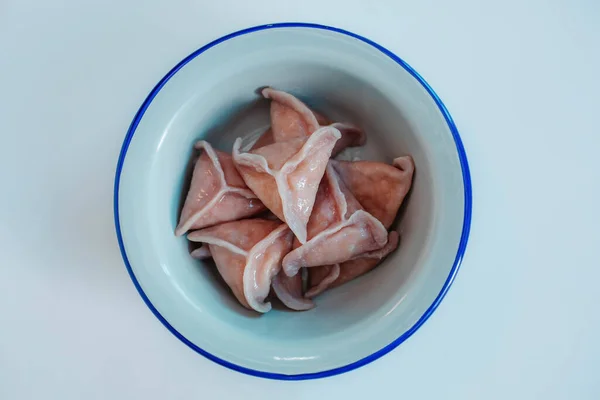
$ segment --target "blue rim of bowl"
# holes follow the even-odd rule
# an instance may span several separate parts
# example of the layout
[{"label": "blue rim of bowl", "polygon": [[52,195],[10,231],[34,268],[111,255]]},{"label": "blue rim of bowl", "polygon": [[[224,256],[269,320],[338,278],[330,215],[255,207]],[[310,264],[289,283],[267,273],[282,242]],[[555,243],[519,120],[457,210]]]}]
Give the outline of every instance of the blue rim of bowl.
[{"label": "blue rim of bowl", "polygon": [[[144,301],[153,313],[171,333],[192,349],[209,359],[221,365],[236,371],[250,375],[264,378],[280,380],[302,380],[322,378],[344,373],[361,367],[383,356],[405,341],[432,315],[446,294],[457,273],[466,249],[470,229],[472,208],[472,190],[469,167],[466,154],[461,138],[450,114],[438,96],[425,80],[409,65],[393,53],[382,46],[366,38],[351,32],[341,29],[319,24],[291,22],[261,25],[237,31],[215,40],[195,51],[180,62],[159,81],[149,94],[137,112],[129,128],[121,149],[116,170],[114,189],[114,214],[116,233],[121,253],[128,272],[136,288]],[[212,47],[233,38],[254,32],[279,28],[307,28],[331,31],[357,39],[375,48],[393,60],[408,72],[421,84],[434,100],[445,119],[452,134],[455,142],[462,170],[464,190],[464,216],[462,232],[457,253],[451,270],[441,290],[431,305],[413,326],[391,343],[371,355],[344,366],[318,372],[297,374],[284,374],[260,371],[244,367],[219,358],[197,346],[180,333],[159,313],[141,287],[130,265],[125,249],[120,226],[118,201],[120,177],[128,148],[136,129],[146,110],[163,86],[183,67],[193,59]]]}]

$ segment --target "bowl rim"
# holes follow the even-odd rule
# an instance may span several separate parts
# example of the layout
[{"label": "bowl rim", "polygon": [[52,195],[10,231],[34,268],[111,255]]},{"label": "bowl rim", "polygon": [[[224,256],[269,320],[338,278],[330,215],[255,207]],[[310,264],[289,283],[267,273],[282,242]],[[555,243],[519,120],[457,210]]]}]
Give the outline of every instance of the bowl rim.
[{"label": "bowl rim", "polygon": [[[356,369],[374,361],[397,347],[416,332],[437,308],[449,289],[455,278],[466,250],[470,230],[472,210],[472,191],[470,171],[465,150],[457,128],[450,114],[441,100],[431,87],[415,70],[399,57],[384,47],[362,36],[343,29],[320,24],[297,22],[283,22],[260,25],[236,31],[216,39],[191,53],[170,70],[156,85],[150,92],[135,115],[129,127],[121,148],[116,168],[113,200],[115,229],[120,250],[125,266],[134,285],[145,303],[159,321],[174,335],[193,350],[214,362],[228,368],[248,375],[277,380],[303,380],[323,378],[340,374]],[[157,310],[141,287],[131,267],[125,249],[119,219],[119,185],[124,162],[129,146],[138,125],[150,104],[162,88],[182,67],[207,50],[230,39],[254,32],[279,28],[295,28],[324,30],[348,36],[359,40],[375,48],[396,62],[418,81],[430,95],[444,117],[455,142],[462,171],[464,191],[464,215],[462,231],[457,253],[448,277],[440,291],[432,303],[414,325],[389,344],[370,355],[346,365],[322,371],[296,374],[286,374],[262,371],[241,366],[215,356],[191,342],[174,328]]]}]

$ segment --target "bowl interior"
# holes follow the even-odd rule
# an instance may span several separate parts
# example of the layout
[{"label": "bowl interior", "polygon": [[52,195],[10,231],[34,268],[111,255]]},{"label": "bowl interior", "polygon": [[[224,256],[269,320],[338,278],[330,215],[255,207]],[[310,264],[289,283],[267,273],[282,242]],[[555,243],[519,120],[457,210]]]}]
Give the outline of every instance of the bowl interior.
[{"label": "bowl interior", "polygon": [[[153,98],[136,128],[124,160],[118,196],[121,231],[129,263],[142,289],[157,310],[173,328],[195,345],[223,360],[254,370],[283,374],[300,374],[328,370],[350,364],[381,350],[413,327],[432,305],[448,279],[456,258],[463,227],[465,199],[461,166],[452,134],[437,104],[423,86],[406,70],[379,50],[357,39],[335,32],[316,29],[291,27],[258,31],[232,38],[206,50],[179,69]],[[345,156],[390,162],[394,157],[409,154],[414,158],[416,169],[412,190],[394,227],[401,235],[400,247],[373,271],[354,281],[325,293],[316,299],[317,308],[306,312],[292,312],[278,306],[262,316],[242,308],[221,281],[212,262],[202,262],[191,259],[187,239],[174,237],[193,144],[203,138],[221,150],[230,151],[234,139],[240,136],[250,141],[269,125],[268,103],[256,94],[256,89],[268,85],[293,93],[334,120],[352,122],[364,128],[368,136],[366,148],[347,152]]]}]

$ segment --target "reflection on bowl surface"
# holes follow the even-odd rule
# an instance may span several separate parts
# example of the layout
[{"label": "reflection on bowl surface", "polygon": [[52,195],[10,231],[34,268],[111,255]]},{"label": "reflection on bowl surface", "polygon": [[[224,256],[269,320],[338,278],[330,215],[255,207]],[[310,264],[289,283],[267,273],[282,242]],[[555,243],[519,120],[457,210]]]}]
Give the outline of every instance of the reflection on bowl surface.
[{"label": "reflection on bowl surface", "polygon": [[[187,57],[157,85],[136,116],[125,140],[115,183],[115,219],[124,259],[136,286],[154,313],[172,332],[192,348],[219,363],[239,371],[268,378],[299,379],[322,377],[350,370],[380,357],[410,336],[434,310],[451,283],[464,252],[470,223],[471,193],[467,160],[455,126],[440,100],[412,69],[385,49],[345,31],[308,24],[279,24],[248,29],[215,41]],[[222,283],[211,262],[191,259],[186,239],[172,235],[179,218],[182,191],[189,178],[185,172],[196,140],[207,140],[217,149],[229,152],[236,137],[243,137],[248,141],[263,132],[269,123],[268,103],[257,96],[255,89],[269,85],[293,93],[313,108],[326,114],[331,119],[351,122],[365,129],[368,140],[358,157],[390,163],[394,157],[411,154],[416,168],[412,189],[392,228],[400,233],[400,248],[370,273],[321,295],[314,310],[294,313],[274,304],[274,310],[264,315],[243,309]]]}]

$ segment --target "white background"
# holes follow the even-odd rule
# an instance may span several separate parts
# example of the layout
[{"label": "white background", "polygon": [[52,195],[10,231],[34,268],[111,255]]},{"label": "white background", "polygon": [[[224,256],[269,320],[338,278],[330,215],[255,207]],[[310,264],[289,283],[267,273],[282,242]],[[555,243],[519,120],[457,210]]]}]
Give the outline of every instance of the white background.
[{"label": "white background", "polygon": [[[0,399],[125,399],[300,398],[489,399],[599,399],[600,393],[600,4],[597,0],[413,1],[199,1],[154,1],[0,0],[0,370]],[[114,170],[123,137],[136,110],[157,81],[182,58],[205,43],[232,31],[258,24],[290,20],[323,23],[351,30],[388,47],[419,71],[443,99],[458,125],[469,157],[474,189],[473,223],[467,254],[455,283],[437,311],[415,335],[387,356],[358,370],[323,380],[300,382],[269,381],[239,374],[212,363],[183,345],[163,327],[142,302],[124,268],[114,234],[112,204]]]}]

